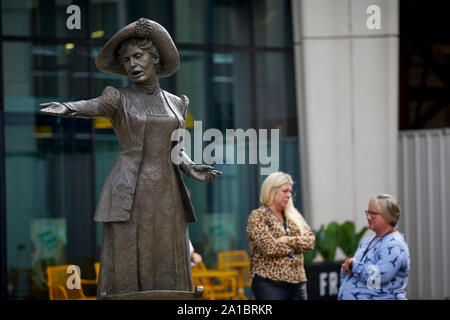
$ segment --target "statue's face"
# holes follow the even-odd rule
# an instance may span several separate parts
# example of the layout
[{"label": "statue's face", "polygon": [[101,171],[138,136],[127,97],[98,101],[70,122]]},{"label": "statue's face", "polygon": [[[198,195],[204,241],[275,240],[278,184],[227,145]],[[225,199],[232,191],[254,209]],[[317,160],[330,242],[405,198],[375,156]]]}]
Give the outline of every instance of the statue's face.
[{"label": "statue's face", "polygon": [[133,45],[129,45],[122,51],[121,56],[121,60],[124,68],[132,82],[134,83],[143,85],[148,84],[152,84],[156,82],[157,78],[155,67],[159,59],[154,59],[152,55],[147,51],[139,48]]}]

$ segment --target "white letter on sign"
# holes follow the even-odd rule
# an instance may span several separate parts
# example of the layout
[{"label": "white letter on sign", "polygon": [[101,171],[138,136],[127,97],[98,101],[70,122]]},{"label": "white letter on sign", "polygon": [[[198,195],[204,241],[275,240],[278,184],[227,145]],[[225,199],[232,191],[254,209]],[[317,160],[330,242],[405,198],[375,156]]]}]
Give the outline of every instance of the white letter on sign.
[{"label": "white letter on sign", "polygon": [[324,272],[322,274],[321,272],[319,276],[320,282],[320,296],[325,296],[326,294],[326,288],[328,284],[327,283],[328,273]]}]

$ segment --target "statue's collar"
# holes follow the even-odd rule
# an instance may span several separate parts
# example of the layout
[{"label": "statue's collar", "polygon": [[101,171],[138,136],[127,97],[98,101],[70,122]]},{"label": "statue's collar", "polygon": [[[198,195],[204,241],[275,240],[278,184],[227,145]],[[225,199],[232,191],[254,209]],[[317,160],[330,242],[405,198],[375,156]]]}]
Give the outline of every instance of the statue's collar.
[{"label": "statue's collar", "polygon": [[159,93],[160,89],[161,91],[160,86],[158,80],[156,83],[150,86],[145,86],[139,85],[132,83],[131,86],[133,89],[144,94],[153,95]]}]

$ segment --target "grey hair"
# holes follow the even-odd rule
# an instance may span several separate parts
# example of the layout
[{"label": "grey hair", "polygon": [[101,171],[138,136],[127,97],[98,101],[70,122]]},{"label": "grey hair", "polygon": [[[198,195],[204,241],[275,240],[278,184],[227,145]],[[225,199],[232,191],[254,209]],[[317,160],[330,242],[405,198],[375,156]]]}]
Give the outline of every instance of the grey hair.
[{"label": "grey hair", "polygon": [[391,226],[395,227],[400,219],[401,211],[400,205],[395,197],[389,194],[377,194],[370,199],[369,203],[378,203],[381,209],[381,213],[389,222]]},{"label": "grey hair", "polygon": [[120,57],[121,56],[124,49],[125,48],[130,45],[134,46],[140,49],[148,51],[151,55],[152,55],[153,59],[159,59],[159,62],[155,65],[155,69],[156,73],[160,73],[162,67],[161,64],[160,54],[158,50],[151,40],[147,38],[137,37],[133,38],[132,38],[122,41],[119,45],[116,51],[116,56]]}]

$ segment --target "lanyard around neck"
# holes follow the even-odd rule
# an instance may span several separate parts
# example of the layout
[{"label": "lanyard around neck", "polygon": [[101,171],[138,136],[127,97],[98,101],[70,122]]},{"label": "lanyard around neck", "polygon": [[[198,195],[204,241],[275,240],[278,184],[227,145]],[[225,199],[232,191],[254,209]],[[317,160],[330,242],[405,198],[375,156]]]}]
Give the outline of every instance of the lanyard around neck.
[{"label": "lanyard around neck", "polygon": [[[284,212],[282,212],[282,216],[283,220],[282,224],[286,233],[286,235],[289,235],[290,230],[287,226],[287,223]],[[279,221],[278,217],[275,214],[270,208],[271,207],[267,207],[270,213],[271,213],[275,216],[278,221]]]},{"label": "lanyard around neck", "polygon": [[[374,245],[372,248],[376,246],[380,241],[382,241],[383,238],[389,234],[394,232],[395,230],[396,229],[392,229],[389,231],[381,237],[379,239]],[[372,243],[377,237],[374,237],[370,242],[367,247],[362,256],[360,259],[361,260],[363,259],[369,250],[370,246]]]},{"label": "lanyard around neck", "polygon": [[[290,230],[287,226],[287,223],[284,212],[282,212],[283,222],[282,224],[286,233],[286,235],[289,235]],[[278,222],[279,220],[278,218],[270,208],[271,207],[267,207],[270,213],[274,215],[277,220]],[[295,257],[295,255],[291,253],[287,255],[289,258],[294,259]]]}]

